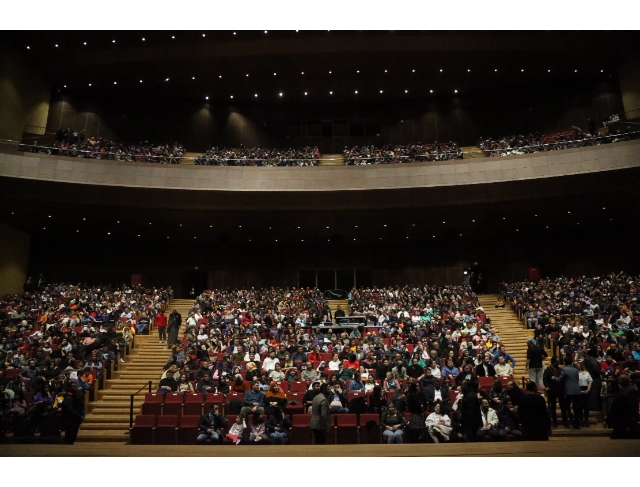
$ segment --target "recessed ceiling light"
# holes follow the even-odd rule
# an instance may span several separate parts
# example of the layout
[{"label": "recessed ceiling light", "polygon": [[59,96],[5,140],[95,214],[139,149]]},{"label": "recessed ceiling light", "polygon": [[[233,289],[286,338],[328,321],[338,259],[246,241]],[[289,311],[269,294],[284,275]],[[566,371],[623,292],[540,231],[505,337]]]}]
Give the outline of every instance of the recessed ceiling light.
[{"label": "recessed ceiling light", "polygon": [[[219,79],[223,78],[222,77],[222,75],[219,75]],[[247,75],[248,77],[248,74]]]},{"label": "recessed ceiling light", "polygon": [[329,74],[332,74],[332,71],[329,71]]},{"label": "recessed ceiling light", "polygon": [[110,235],[110,232],[107,232],[107,235]]},{"label": "recessed ceiling light", "polygon": [[48,218],[52,218],[52,216],[50,215],[48,215]]},{"label": "recessed ceiling light", "polygon": [[358,90],[355,90],[355,94],[358,94]]},{"label": "recessed ceiling light", "polygon": [[497,72],[499,70],[495,69],[494,72]]},{"label": "recessed ceiling light", "polygon": [[412,72],[415,73],[415,69],[413,69]]},{"label": "recessed ceiling light", "polygon": [[334,93],[331,91],[328,93],[331,95]]},{"label": "recessed ceiling light", "polygon": [[304,242],[304,239],[301,239],[301,242]]},{"label": "recessed ceiling light", "polygon": [[115,43],[117,41],[113,40],[112,39],[112,43]]},{"label": "recessed ceiling light", "polygon": [[411,225],[414,227],[417,225],[415,223]]},{"label": "recessed ceiling light", "polygon": [[246,77],[249,77],[249,74],[247,72]]},{"label": "recessed ceiling light", "polygon": [[301,72],[302,75],[304,75],[304,72]]},{"label": "recessed ceiling light", "polygon": [[147,39],[143,38],[142,37],[142,41],[145,41]]},{"label": "recessed ceiling light", "polygon": [[506,217],[503,217],[503,220],[506,220]]},{"label": "recessed ceiling light", "polygon": [[601,208],[604,210],[607,208],[605,207]]},{"label": "recessed ceiling light", "polygon": [[143,83],[143,80],[139,80],[140,83]]},{"label": "recessed ceiling light", "polygon": [[230,98],[232,99],[235,97],[232,95],[230,95]]},{"label": "recessed ceiling light", "polygon": [[358,225],[355,225],[355,228],[358,228]]},{"label": "recessed ceiling light", "polygon": [[43,230],[46,230],[46,227],[43,227]]},{"label": "recessed ceiling light", "polygon": [[440,68],[440,72],[443,72],[442,68],[441,70]]},{"label": "recessed ceiling light", "polygon": [[280,91],[279,96],[282,97],[283,95],[282,91],[281,93]]},{"label": "recessed ceiling light", "polygon": [[58,44],[55,44],[55,47],[58,48],[59,47]]},{"label": "recessed ceiling light", "polygon": [[524,69],[521,69],[521,72],[524,72]]},{"label": "recessed ceiling light", "polygon": [[383,92],[383,90],[380,90],[381,95]]},{"label": "recessed ceiling light", "polygon": [[308,93],[306,92],[304,92],[304,94],[306,97]]},{"label": "recessed ceiling light", "polygon": [[550,71],[552,70],[548,69],[548,73],[552,72]]},{"label": "recessed ceiling light", "polygon": [[566,212],[569,214],[572,212],[570,211]]},{"label": "recessed ceiling light", "polygon": [[273,75],[275,76],[278,74],[274,72]]},{"label": "recessed ceiling light", "polygon": [[87,44],[87,42],[85,42],[82,44],[86,46]]},{"label": "recessed ceiling light", "polygon": [[467,72],[471,72],[470,68],[469,70],[468,68]]},{"label": "recessed ceiling light", "polygon": [[236,35],[236,32],[233,32],[233,35]]},{"label": "recessed ceiling light", "polygon": [[192,77],[192,80],[195,80],[195,77]]},{"label": "recessed ceiling light", "polygon": [[173,39],[175,39],[175,36],[170,37]]},{"label": "recessed ceiling light", "polygon": [[140,237],[142,235],[139,234],[136,236]]},{"label": "recessed ceiling light", "polygon": [[519,229],[516,229],[516,232],[519,232]]},{"label": "recessed ceiling light", "polygon": [[[601,72],[602,74],[604,70],[601,70]],[[57,46],[56,45],[56,47],[57,47]]]},{"label": "recessed ceiling light", "polygon": [[93,85],[90,83],[87,85],[90,87]]},{"label": "recessed ceiling light", "polygon": [[254,94],[254,97],[258,97],[258,94]]},{"label": "recessed ceiling light", "polygon": [[433,234],[433,238],[436,238],[435,234],[434,236]]},{"label": "recessed ceiling light", "polygon": [[116,83],[118,82],[114,81],[114,85],[118,84]]},{"label": "recessed ceiling light", "polygon": [[83,217],[83,221],[86,221],[86,218]]},{"label": "recessed ceiling light", "polygon": [[378,238],[381,240],[382,240],[382,237]]},{"label": "recessed ceiling light", "polygon": [[210,225],[210,228],[213,228],[213,225]]},{"label": "recessed ceiling light", "polygon": [[209,97],[207,96],[204,98],[207,100],[209,100]]},{"label": "recessed ceiling light", "polygon": [[242,225],[239,225],[239,228],[242,228]]},{"label": "recessed ceiling light", "polygon": [[192,238],[197,239],[197,237],[195,236]]},{"label": "recessed ceiling light", "polygon": [[406,236],[406,239],[409,239],[409,236]]},{"label": "recessed ceiling light", "polygon": [[325,228],[329,229],[331,227],[328,226]]},{"label": "recessed ceiling light", "polygon": [[433,90],[430,90],[430,93],[433,93]]},{"label": "recessed ceiling light", "polygon": [[203,32],[202,37],[205,37],[207,35],[204,33]]},{"label": "recessed ceiling light", "polygon": [[475,223],[475,218],[474,220],[471,221]]},{"label": "recessed ceiling light", "polygon": [[447,222],[445,221],[441,222],[444,224]]},{"label": "recessed ceiling light", "polygon": [[180,222],[179,226],[182,227],[183,226]]},{"label": "recessed ceiling light", "polygon": [[118,220],[117,223],[118,224],[121,222]]},{"label": "recessed ceiling light", "polygon": [[263,32],[266,34],[269,32],[266,30]]},{"label": "recessed ceiling light", "polygon": [[387,227],[387,224],[383,224],[384,227]]},{"label": "recessed ceiling light", "polygon": [[579,71],[577,69],[573,72],[577,73]]},{"label": "recessed ceiling light", "polygon": [[356,241],[356,238],[352,239],[355,241]]},{"label": "recessed ceiling light", "polygon": [[454,93],[457,93],[458,92],[457,88],[455,91],[454,89]]},{"label": "recessed ceiling light", "polygon": [[408,93],[408,90],[405,90],[405,93]]},{"label": "recessed ceiling light", "polygon": [[62,86],[65,88],[67,88],[67,85]]},{"label": "recessed ceiling light", "polygon": [[388,72],[385,68],[384,72],[387,73]]},{"label": "recessed ceiling light", "polygon": [[300,229],[302,227],[298,226],[297,229]]},{"label": "recessed ceiling light", "polygon": [[360,73],[360,71],[358,70],[355,72]]},{"label": "recessed ceiling light", "polygon": [[165,238],[169,239],[171,237],[168,236]]},{"label": "recessed ceiling light", "polygon": [[152,225],[152,222],[149,222],[149,225]]},{"label": "recessed ceiling light", "polygon": [[253,240],[249,239],[247,240],[250,242]]}]

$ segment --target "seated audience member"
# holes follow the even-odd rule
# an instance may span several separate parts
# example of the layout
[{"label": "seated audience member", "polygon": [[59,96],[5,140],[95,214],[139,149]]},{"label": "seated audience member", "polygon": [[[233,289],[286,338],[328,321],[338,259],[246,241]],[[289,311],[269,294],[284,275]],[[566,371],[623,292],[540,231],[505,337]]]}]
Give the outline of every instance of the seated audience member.
[{"label": "seated audience member", "polygon": [[248,444],[269,444],[269,438],[266,432],[266,424],[262,412],[256,409],[251,416],[251,421],[249,425]]},{"label": "seated audience member", "polygon": [[522,433],[520,430],[519,417],[517,412],[515,409],[511,400],[507,399],[503,407],[497,411],[500,427],[500,436],[513,435],[517,439],[522,439]]},{"label": "seated audience member", "polygon": [[340,384],[336,384],[329,389],[330,394],[327,398],[329,402],[331,414],[343,414],[349,412],[347,405],[348,404],[346,395],[344,394]]},{"label": "seated audience member", "polygon": [[485,436],[489,436],[492,439],[499,439],[502,437],[501,432],[498,428],[499,420],[495,411],[489,405],[489,401],[486,399],[482,399],[481,404],[481,409],[482,425],[478,430],[476,434],[477,438],[481,441]]},{"label": "seated audience member", "polygon": [[292,425],[290,421],[283,413],[283,408],[279,406],[274,409],[272,414],[266,424],[267,433],[273,445],[284,445],[289,435],[289,431]]},{"label": "seated audience member", "polygon": [[433,412],[426,418],[425,423],[429,435],[435,443],[439,443],[440,441],[449,442],[453,429],[451,426],[451,421],[448,415],[441,413],[441,403],[435,403],[434,405]]},{"label": "seated audience member", "polygon": [[198,432],[197,443],[205,443],[208,438],[214,443],[220,443],[224,427],[224,422],[222,418],[218,413],[218,406],[212,404],[209,410],[202,416],[198,425]]},{"label": "seated audience member", "polygon": [[513,369],[510,364],[505,362],[504,356],[499,356],[497,366],[496,364],[494,368],[496,376],[509,376],[513,375]]},{"label": "seated audience member", "polygon": [[160,380],[159,385],[157,392],[162,393],[172,392],[176,392],[178,388],[178,382],[174,379],[173,370],[166,370],[166,377]]},{"label": "seated audience member", "polygon": [[257,412],[264,413],[265,393],[260,390],[260,385],[257,381],[252,383],[250,390],[244,393],[243,402],[243,406],[240,413],[243,417],[248,417],[249,414]]},{"label": "seated audience member", "polygon": [[382,413],[380,423],[383,430],[383,437],[387,439],[387,444],[399,443],[403,443],[403,430],[406,423],[403,415],[399,412],[393,404],[390,404]]},{"label": "seated audience member", "polygon": [[247,428],[244,416],[240,414],[236,416],[236,420],[233,425],[231,425],[228,432],[225,436],[227,438],[237,445],[241,443],[245,434]]}]

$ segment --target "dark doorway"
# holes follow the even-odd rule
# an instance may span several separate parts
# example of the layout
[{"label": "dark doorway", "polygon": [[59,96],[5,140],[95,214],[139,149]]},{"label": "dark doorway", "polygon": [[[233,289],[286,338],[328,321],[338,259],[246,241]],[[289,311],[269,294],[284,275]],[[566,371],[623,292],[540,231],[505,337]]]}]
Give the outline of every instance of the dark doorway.
[{"label": "dark doorway", "polygon": [[318,288],[323,291],[330,289],[335,289],[335,272],[334,268],[329,270],[317,270],[317,276]]},{"label": "dark doorway", "polygon": [[208,272],[189,272],[184,274],[181,293],[182,298],[187,299],[193,298],[193,299],[207,289],[208,285]]}]

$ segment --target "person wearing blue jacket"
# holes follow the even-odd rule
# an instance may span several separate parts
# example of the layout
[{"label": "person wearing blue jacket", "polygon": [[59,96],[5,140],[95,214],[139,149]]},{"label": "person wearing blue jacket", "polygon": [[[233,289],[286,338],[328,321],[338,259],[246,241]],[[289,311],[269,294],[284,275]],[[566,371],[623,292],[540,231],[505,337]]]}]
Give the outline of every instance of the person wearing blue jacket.
[{"label": "person wearing blue jacket", "polygon": [[582,392],[579,385],[579,370],[574,366],[570,355],[565,356],[565,365],[558,377],[552,380],[563,383],[567,412],[571,406],[573,413],[573,418],[570,418],[573,422],[574,429],[580,429],[580,423],[582,419],[582,410],[581,406],[582,402]]}]

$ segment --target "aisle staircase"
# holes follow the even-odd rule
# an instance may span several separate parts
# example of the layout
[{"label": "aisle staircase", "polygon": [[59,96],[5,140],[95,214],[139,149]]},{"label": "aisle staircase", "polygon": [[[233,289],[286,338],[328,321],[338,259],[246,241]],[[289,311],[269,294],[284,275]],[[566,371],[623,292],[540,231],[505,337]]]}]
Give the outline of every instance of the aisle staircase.
[{"label": "aisle staircase", "polygon": [[488,294],[478,296],[479,302],[503,342],[507,352],[514,357],[516,364],[514,372],[514,377],[521,386],[521,377],[525,376],[525,370],[527,346],[526,341],[529,338],[534,336],[533,330],[528,330],[508,306],[501,308],[495,308],[495,304],[497,303],[498,295]]},{"label": "aisle staircase", "polygon": [[331,310],[332,316],[335,319],[335,312],[340,304],[342,310],[345,312],[345,316],[349,316],[349,303],[348,299],[343,299],[341,300],[327,300],[325,301]]},{"label": "aisle staircase", "polygon": [[343,154],[321,154],[320,159],[319,166],[341,166],[345,165],[344,161]]},{"label": "aisle staircase", "polygon": [[[152,380],[152,391],[156,391],[161,376],[163,367],[169,354],[166,343],[159,343],[159,336],[155,326],[148,335],[136,335],[135,340],[135,347],[125,359],[127,363],[119,363],[118,371],[114,372],[113,379],[105,381],[105,386],[103,390],[97,391],[97,397],[95,401],[89,403],[85,415],[85,420],[81,426],[77,439],[78,442],[128,442],[131,395],[143,387],[141,392],[134,397],[134,417],[140,413],[141,405],[144,400],[144,394],[149,391],[145,384]],[[175,308],[182,316],[183,325],[178,335],[181,339],[185,326],[185,322],[194,301],[190,299],[177,299],[170,304],[167,311],[167,315]]]}]

